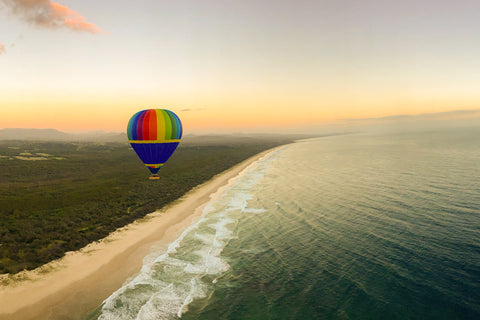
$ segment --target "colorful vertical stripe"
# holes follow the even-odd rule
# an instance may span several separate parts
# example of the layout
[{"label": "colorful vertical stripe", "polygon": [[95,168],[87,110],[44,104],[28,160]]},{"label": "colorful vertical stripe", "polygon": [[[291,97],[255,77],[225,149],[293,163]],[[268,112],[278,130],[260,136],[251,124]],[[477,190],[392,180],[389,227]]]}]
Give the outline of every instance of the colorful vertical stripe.
[{"label": "colorful vertical stripe", "polygon": [[162,109],[149,109],[140,111],[133,115],[128,124],[127,129],[127,135],[132,147],[146,166],[149,168],[152,173],[157,173],[161,166],[168,160],[175,150],[179,143],[183,133],[181,121],[176,114],[168,110]]},{"label": "colorful vertical stripe", "polygon": [[180,140],[182,136],[182,126],[180,120],[176,114],[171,111],[163,109],[151,109],[138,112],[130,119],[127,131],[128,138],[131,142],[136,141],[140,143],[140,141],[159,141]]}]

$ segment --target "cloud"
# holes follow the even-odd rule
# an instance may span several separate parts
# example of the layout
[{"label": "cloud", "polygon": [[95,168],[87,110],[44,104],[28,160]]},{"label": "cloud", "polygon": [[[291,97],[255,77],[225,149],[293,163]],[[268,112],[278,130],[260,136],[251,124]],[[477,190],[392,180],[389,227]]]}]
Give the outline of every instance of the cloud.
[{"label": "cloud", "polygon": [[84,31],[94,34],[103,32],[104,31],[94,24],[86,21],[84,17],[77,12],[68,8],[68,7],[52,2],[49,0],[0,0],[2,2],[15,14],[19,16],[24,20],[36,26],[50,28],[67,28],[76,31]]},{"label": "cloud", "polygon": [[187,108],[185,109],[179,110],[183,112],[196,111],[202,111],[206,109],[207,108],[196,108],[190,109],[192,108]]},{"label": "cloud", "polygon": [[6,52],[4,45],[1,43],[0,44],[0,54],[2,54]]},{"label": "cloud", "polygon": [[374,118],[348,119],[341,119],[347,121],[393,121],[391,122],[399,121],[422,120],[451,120],[466,119],[480,117],[480,109],[475,109],[471,110],[456,110],[443,112],[429,113],[425,113],[413,115],[397,115]]}]

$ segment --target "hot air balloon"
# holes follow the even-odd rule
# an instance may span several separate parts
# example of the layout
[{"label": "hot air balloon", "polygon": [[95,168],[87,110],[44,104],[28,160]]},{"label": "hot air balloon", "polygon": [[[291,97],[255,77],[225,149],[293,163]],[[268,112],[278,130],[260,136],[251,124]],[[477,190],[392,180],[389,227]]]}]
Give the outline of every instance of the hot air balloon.
[{"label": "hot air balloon", "polygon": [[149,179],[159,179],[158,172],[159,170],[171,156],[177,147],[182,136],[182,125],[180,120],[176,114],[171,111],[163,109],[150,109],[140,111],[133,115],[129,121],[128,126],[127,133],[130,144],[139,157],[142,162],[148,167],[152,174]]}]

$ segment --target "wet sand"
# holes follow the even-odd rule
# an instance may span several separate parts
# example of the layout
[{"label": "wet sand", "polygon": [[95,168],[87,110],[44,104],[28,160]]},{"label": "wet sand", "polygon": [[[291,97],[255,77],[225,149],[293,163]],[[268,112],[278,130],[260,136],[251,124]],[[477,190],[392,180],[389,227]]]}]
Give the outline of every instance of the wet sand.
[{"label": "wet sand", "polygon": [[213,178],[207,182],[193,189],[181,198],[168,206],[114,232],[101,241],[90,244],[78,251],[68,253],[61,259],[52,262],[35,270],[22,272],[14,277],[0,276],[0,320],[56,319],[55,320],[79,319],[89,314],[128,279],[136,274],[141,268],[143,259],[152,251],[166,251],[168,245],[178,237],[184,229],[199,218],[206,203],[224,189],[250,165],[271,151],[271,149],[250,158]]}]

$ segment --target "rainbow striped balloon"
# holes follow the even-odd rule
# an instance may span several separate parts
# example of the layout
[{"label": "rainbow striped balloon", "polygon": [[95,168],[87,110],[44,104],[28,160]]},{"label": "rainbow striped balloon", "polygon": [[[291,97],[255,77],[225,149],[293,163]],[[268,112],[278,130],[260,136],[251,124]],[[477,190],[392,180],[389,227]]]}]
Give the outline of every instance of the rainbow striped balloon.
[{"label": "rainbow striped balloon", "polygon": [[133,115],[129,121],[128,126],[127,133],[130,144],[141,160],[149,169],[155,177],[159,170],[171,156],[177,147],[182,136],[182,125],[180,120],[176,114],[171,111],[163,109],[150,109],[140,111]]}]

